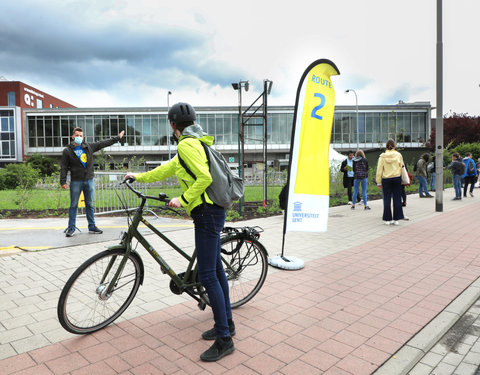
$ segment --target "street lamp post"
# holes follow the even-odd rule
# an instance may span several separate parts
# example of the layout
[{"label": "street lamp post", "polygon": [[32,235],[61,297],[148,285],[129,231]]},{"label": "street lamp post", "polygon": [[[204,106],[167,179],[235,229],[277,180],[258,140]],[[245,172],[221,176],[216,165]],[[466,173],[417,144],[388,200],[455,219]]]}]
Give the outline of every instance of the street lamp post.
[{"label": "street lamp post", "polygon": [[347,93],[352,92],[355,94],[356,108],[356,122],[357,140],[357,150],[359,150],[359,131],[358,114],[358,100],[356,91],[352,89],[348,89],[344,92]]},{"label": "street lamp post", "polygon": [[172,93],[171,91],[168,91],[167,96],[167,109],[166,128],[166,137],[168,149],[168,161],[169,159],[170,161],[171,157],[170,138],[168,114],[169,110],[169,98]]},{"label": "street lamp post", "polygon": [[[243,121],[242,98],[241,92],[243,87],[247,92],[249,89],[249,81],[240,81],[237,83],[231,83],[234,90],[238,91],[238,108],[239,112],[238,131],[238,162],[239,170],[238,168],[239,175],[243,180],[245,179],[244,174],[244,130]],[[241,197],[239,204],[239,211],[242,215],[244,197]]]}]

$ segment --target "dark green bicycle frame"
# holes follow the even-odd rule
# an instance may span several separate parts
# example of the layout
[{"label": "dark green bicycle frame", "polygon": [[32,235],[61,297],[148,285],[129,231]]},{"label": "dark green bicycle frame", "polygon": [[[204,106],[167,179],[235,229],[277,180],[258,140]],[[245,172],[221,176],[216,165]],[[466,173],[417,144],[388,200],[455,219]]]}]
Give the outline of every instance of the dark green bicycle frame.
[{"label": "dark green bicycle frame", "polygon": [[[121,244],[109,247],[109,250],[125,249],[125,254],[113,278],[112,278],[106,291],[107,296],[111,293],[115,285],[123,270],[129,255],[132,251],[131,242],[133,238],[137,239],[140,243],[157,262],[160,266],[163,273],[168,274],[178,287],[182,291],[190,287],[201,285],[195,281],[197,273],[197,265],[195,264],[196,256],[195,250],[192,256],[187,254],[167,237],[151,224],[143,217],[143,210],[147,197],[142,199],[141,206],[137,209],[127,232],[123,238]],[[138,228],[140,222],[144,223],[149,229],[189,261],[189,263],[183,279],[179,277],[163,258],[157,252],[153,247],[139,231]],[[103,277],[100,283],[104,283],[117,257],[112,257]],[[143,276],[142,281],[143,284]]]}]

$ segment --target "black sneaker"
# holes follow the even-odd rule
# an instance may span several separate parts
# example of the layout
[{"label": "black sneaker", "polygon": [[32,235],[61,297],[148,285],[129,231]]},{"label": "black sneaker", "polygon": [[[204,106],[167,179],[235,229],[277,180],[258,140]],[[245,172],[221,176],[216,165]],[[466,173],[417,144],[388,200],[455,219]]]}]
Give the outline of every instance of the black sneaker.
[{"label": "black sneaker", "polygon": [[229,335],[228,337],[216,338],[215,341],[210,348],[200,355],[201,360],[208,362],[213,362],[218,360],[222,358],[227,355],[231,354],[235,349],[232,338]]},{"label": "black sneaker", "polygon": [[[213,328],[211,329],[206,331],[202,333],[202,338],[205,340],[214,340],[218,337],[217,336],[215,328]],[[233,321],[230,323],[229,324],[229,329],[230,335],[231,337],[235,336],[236,332],[235,329],[235,325]]]},{"label": "black sneaker", "polygon": [[72,237],[74,235],[75,229],[67,229],[66,233],[66,237]]},{"label": "black sneaker", "polygon": [[368,206],[365,206],[364,209],[365,210],[369,210],[372,209]]},{"label": "black sneaker", "polygon": [[92,234],[102,234],[103,232],[103,231],[96,227],[95,227],[91,229],[89,229],[89,233]]}]

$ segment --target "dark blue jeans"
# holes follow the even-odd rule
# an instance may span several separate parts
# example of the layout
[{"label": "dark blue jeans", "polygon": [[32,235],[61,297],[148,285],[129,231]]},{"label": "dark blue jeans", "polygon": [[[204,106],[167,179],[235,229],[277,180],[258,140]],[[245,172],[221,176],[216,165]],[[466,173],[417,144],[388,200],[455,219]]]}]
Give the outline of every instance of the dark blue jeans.
[{"label": "dark blue jeans", "polygon": [[[382,179],[382,188],[384,208],[383,215],[383,220],[385,221],[400,220],[404,218],[402,206],[401,193],[401,176],[397,177]],[[391,207],[392,201],[393,199],[393,220],[392,217],[392,211]]]},{"label": "dark blue jeans", "polygon": [[93,203],[94,193],[94,183],[93,179],[87,179],[89,180],[73,181],[70,182],[70,201],[69,216],[68,229],[74,230],[76,225],[76,219],[78,207],[78,201],[81,193],[83,190],[85,199],[86,215],[89,229],[95,228],[94,211]]},{"label": "dark blue jeans", "polygon": [[230,336],[228,323],[228,319],[232,319],[232,315],[230,303],[228,283],[221,259],[221,252],[220,233],[224,226],[226,214],[224,208],[208,205],[200,205],[191,212],[191,216],[194,222],[195,232],[195,242],[199,280],[206,289],[214,317],[215,326],[217,337],[225,337]]},{"label": "dark blue jeans", "polygon": [[421,176],[416,176],[417,179],[419,183],[419,189],[418,187],[419,196],[427,196],[429,195],[428,188],[427,180],[425,177]]}]

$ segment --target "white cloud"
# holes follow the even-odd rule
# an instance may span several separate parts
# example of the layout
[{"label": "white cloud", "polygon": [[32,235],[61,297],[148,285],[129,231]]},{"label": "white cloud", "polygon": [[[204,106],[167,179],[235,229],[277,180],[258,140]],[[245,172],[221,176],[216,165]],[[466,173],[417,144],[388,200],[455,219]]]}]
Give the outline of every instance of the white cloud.
[{"label": "white cloud", "polygon": [[[320,58],[331,59],[338,67],[342,75],[333,78],[337,104],[355,104],[354,97],[343,92],[349,87],[357,91],[359,104],[392,104],[398,101],[430,101],[435,107],[436,10],[434,1],[406,0],[400,3],[381,0],[344,0],[335,2],[300,0],[286,4],[270,1],[247,0],[234,4],[218,0],[170,2],[147,0],[106,0],[98,3],[73,0],[30,1],[19,0],[14,5],[0,4],[0,23],[5,28],[15,19],[9,33],[0,38],[0,74],[10,79],[22,80],[41,89],[52,88],[51,93],[78,106],[139,106],[166,105],[166,92],[172,91],[171,101],[186,100],[195,105],[237,105],[237,94],[229,84],[241,80],[250,80],[252,90],[245,94],[245,101],[254,100],[262,89],[262,80],[266,78],[275,82],[269,104],[293,105],[299,79],[309,64]],[[454,2],[444,2],[444,110],[480,115],[479,61],[477,19],[480,9],[479,0],[458,0]],[[34,40],[27,50],[24,43]],[[58,92],[67,93],[67,97],[59,96]]]}]

